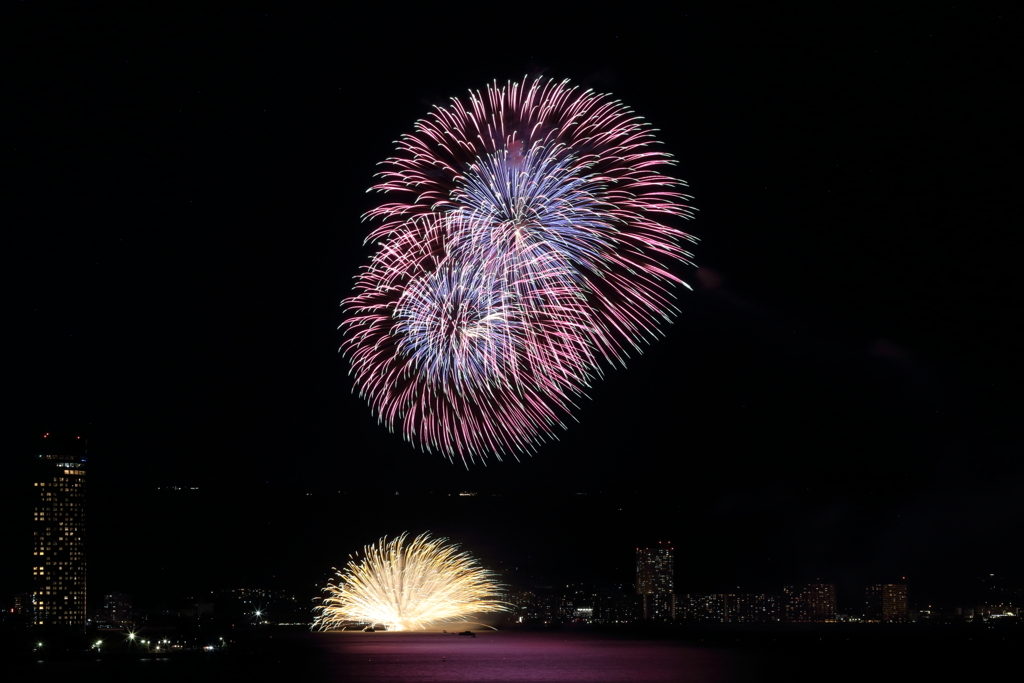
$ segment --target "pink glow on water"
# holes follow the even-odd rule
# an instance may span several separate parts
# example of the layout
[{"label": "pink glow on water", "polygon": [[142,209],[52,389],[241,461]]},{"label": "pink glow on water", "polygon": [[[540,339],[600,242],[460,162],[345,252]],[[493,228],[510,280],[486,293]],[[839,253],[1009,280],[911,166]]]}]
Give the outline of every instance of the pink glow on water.
[{"label": "pink glow on water", "polygon": [[437,633],[323,633],[322,646],[329,648],[333,671],[339,679],[356,683],[386,681],[571,681],[608,682],[643,681],[647,682],[688,681],[711,683],[739,680],[734,654],[671,642],[631,640],[567,633],[477,632],[477,638]]}]

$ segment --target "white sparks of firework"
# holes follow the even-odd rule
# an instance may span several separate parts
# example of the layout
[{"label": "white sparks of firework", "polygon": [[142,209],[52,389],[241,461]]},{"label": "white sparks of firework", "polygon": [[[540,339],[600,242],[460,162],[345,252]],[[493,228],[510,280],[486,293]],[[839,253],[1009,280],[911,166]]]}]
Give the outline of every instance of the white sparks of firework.
[{"label": "white sparks of firework", "polygon": [[363,217],[376,223],[366,240],[378,249],[357,277],[352,295],[345,299],[341,350],[350,362],[355,387],[381,423],[423,449],[466,464],[534,452],[570,419],[593,382],[656,339],[677,315],[674,287],[687,287],[677,270],[692,257],[685,247],[697,239],[679,229],[679,221],[693,217],[684,183],[668,174],[675,160],[661,148],[652,126],[617,99],[540,77],[489,86],[437,107],[396,142],[395,154],[383,162],[373,190],[387,196]]},{"label": "white sparks of firework", "polygon": [[323,589],[326,595],[316,609],[313,629],[330,630],[356,624],[382,624],[389,630],[422,629],[436,623],[465,620],[475,614],[507,611],[509,606],[497,599],[504,587],[468,553],[443,538],[435,539],[424,533],[410,540],[404,533],[390,541],[385,537],[373,545],[365,546],[362,558],[353,558]]}]

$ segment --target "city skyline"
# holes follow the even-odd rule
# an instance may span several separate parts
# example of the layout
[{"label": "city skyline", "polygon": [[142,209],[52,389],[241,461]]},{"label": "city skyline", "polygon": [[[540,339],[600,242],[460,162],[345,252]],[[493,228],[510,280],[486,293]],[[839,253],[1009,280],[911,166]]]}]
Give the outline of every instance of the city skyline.
[{"label": "city skyline", "polygon": [[[826,608],[794,607],[801,614],[779,614],[779,620],[821,622],[820,613],[838,611],[864,616],[892,612],[895,599],[907,610],[906,585],[912,584],[913,606],[944,613],[956,606],[974,608],[983,605],[1017,604],[1024,600],[1017,579],[980,571],[986,563],[978,562],[975,573],[950,584],[949,574],[941,570],[902,576],[892,573],[863,573],[842,577],[835,574],[813,577],[782,558],[774,572],[763,567],[736,574],[729,559],[699,560],[703,552],[691,546],[686,575],[680,582],[675,576],[675,545],[664,541],[632,551],[624,542],[640,528],[627,523],[613,546],[606,530],[597,532],[626,505],[637,508],[641,520],[650,512],[642,498],[577,492],[522,498],[502,492],[391,492],[403,504],[391,503],[391,515],[381,515],[379,528],[386,529],[419,507],[434,509],[432,525],[484,552],[484,563],[517,590],[547,591],[560,585],[588,587],[608,595],[637,595],[638,618],[656,621],[684,620],[686,614],[743,613],[782,609],[784,605],[814,604],[816,599],[790,590],[793,585],[813,586],[825,580],[831,592]],[[123,518],[108,530],[91,525],[91,535],[104,547],[117,537],[128,536],[120,551],[99,562],[89,581],[95,588],[87,613],[110,612],[110,598],[134,593],[136,604],[147,608],[191,596],[219,593],[234,585],[293,593],[308,604],[310,616],[323,585],[334,573],[323,571],[336,552],[326,547],[294,557],[295,563],[255,564],[256,572],[241,569],[254,566],[249,556],[240,563],[226,562],[233,549],[211,556],[212,548],[224,545],[224,536],[193,528],[183,534],[170,527],[153,525],[158,514],[172,519],[195,509],[211,512],[245,503],[216,490],[174,486],[146,494],[152,507],[140,508],[140,500],[122,496],[119,501],[139,513],[134,524]],[[280,533],[299,545],[313,545],[311,534],[288,524],[289,519],[317,516],[340,505],[372,505],[381,494],[355,498],[341,491],[332,494],[280,492],[259,500],[261,515],[249,520],[256,530],[271,520],[281,522],[274,537],[262,538],[268,548],[280,543]],[[489,518],[525,504],[544,504],[554,515],[579,519],[558,538],[521,544],[518,551],[508,543],[496,544],[473,532],[465,519]],[[133,571],[138,561],[157,556],[167,572],[158,583]],[[28,571],[10,583],[8,592],[39,588],[33,551],[32,584],[28,584]],[[903,596],[865,596],[865,589],[903,585]],[[566,556],[560,539],[567,534],[586,546]],[[41,529],[40,509],[28,507],[23,512]],[[210,558],[211,565],[196,564],[192,558],[197,555]],[[720,602],[732,595],[742,598],[738,606]],[[704,601],[685,605],[677,600],[682,596]],[[775,595],[766,604],[758,602],[765,595]],[[242,546],[252,542],[244,536],[239,540]],[[63,511],[61,499],[51,499]],[[506,526],[497,535],[510,535]],[[13,597],[0,595],[0,604]],[[738,544],[739,557],[746,550]]]}]

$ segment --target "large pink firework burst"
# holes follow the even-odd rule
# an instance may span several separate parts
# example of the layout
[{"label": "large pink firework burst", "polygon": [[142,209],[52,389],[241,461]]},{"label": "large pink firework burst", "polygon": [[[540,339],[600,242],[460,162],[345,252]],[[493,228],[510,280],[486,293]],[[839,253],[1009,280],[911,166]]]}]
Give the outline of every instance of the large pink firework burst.
[{"label": "large pink firework burst", "polygon": [[379,249],[357,277],[354,294],[344,301],[343,352],[350,360],[357,388],[383,423],[425,449],[464,460],[528,452],[553,435],[605,363],[618,364],[658,336],[661,325],[676,315],[671,289],[682,282],[672,268],[690,261],[683,244],[694,239],[665,221],[691,217],[683,182],[662,173],[673,159],[660,149],[649,125],[619,101],[560,82],[538,79],[488,87],[433,111],[397,142],[397,155],[387,160],[374,188],[392,198],[364,216],[380,222],[367,239]]}]

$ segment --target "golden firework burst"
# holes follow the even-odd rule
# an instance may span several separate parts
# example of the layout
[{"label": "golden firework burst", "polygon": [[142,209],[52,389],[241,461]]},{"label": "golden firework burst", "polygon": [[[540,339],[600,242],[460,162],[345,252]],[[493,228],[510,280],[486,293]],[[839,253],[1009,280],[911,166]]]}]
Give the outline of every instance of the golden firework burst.
[{"label": "golden firework burst", "polygon": [[463,620],[474,614],[507,611],[508,605],[497,599],[504,587],[468,553],[443,538],[435,539],[424,533],[410,540],[406,532],[390,541],[385,537],[373,545],[364,546],[362,557],[354,557],[323,589],[327,595],[316,608],[315,629],[328,630],[355,624],[382,624],[389,630],[421,629],[436,623]]}]

